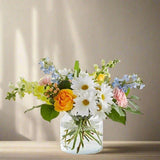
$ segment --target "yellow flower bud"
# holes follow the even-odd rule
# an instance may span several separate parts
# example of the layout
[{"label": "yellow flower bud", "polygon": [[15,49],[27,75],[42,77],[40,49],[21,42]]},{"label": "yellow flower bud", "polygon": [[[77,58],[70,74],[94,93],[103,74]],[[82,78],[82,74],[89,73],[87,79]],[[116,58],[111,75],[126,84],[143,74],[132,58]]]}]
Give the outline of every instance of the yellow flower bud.
[{"label": "yellow flower bud", "polygon": [[103,74],[99,74],[97,78],[98,83],[99,82],[103,82],[105,78],[105,75]]}]

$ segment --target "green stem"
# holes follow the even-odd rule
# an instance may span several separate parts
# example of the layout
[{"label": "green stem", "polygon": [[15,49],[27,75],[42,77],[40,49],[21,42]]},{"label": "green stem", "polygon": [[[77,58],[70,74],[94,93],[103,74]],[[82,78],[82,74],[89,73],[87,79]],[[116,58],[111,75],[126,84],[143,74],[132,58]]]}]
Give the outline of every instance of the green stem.
[{"label": "green stem", "polygon": [[[96,129],[91,130],[96,134],[98,138],[100,143],[102,144],[102,142],[98,132],[97,133]],[[88,121],[87,121],[90,126],[91,126],[89,119]]]},{"label": "green stem", "polygon": [[98,132],[94,129],[92,131],[96,134],[99,140],[100,144],[102,144],[102,142]]},{"label": "green stem", "polygon": [[[64,139],[66,143],[64,144],[70,144],[73,140],[72,150],[74,150],[77,143],[76,142],[78,137],[80,141],[77,147],[76,152],[78,153],[81,147],[84,147],[85,143],[84,145],[84,140],[85,138],[88,142],[91,141],[95,141],[99,144],[102,145],[102,141],[100,137],[101,134],[98,132],[97,132],[95,128],[93,128],[88,118],[79,118],[79,120],[75,120],[75,124],[77,125],[77,129],[75,130],[68,130],[64,136],[63,134],[63,139]],[[66,137],[69,136],[69,138]]]},{"label": "green stem", "polygon": [[94,140],[99,144],[101,145],[101,144],[95,137],[91,135],[89,131],[86,131],[87,134]]},{"label": "green stem", "polygon": [[[67,136],[64,137],[65,141],[65,147],[66,145],[66,140]],[[68,132],[68,131],[67,129],[66,132],[66,136]]]},{"label": "green stem", "polygon": [[78,153],[82,144],[81,142],[80,142],[77,148],[77,153]]},{"label": "green stem", "polygon": [[82,132],[79,132],[80,141],[82,145],[83,148],[84,146],[83,139]]},{"label": "green stem", "polygon": [[40,108],[42,106],[40,105],[38,106],[34,106],[31,108],[26,110],[24,113],[28,113],[27,112],[32,110],[36,108]]},{"label": "green stem", "polygon": [[84,136],[87,137],[88,141],[91,140],[93,140],[85,131]]},{"label": "green stem", "polygon": [[89,143],[89,140],[85,134],[84,133],[84,137]]},{"label": "green stem", "polygon": [[65,141],[69,144],[70,144],[70,142],[74,139],[75,135],[74,135],[69,139]]},{"label": "green stem", "polygon": [[81,127],[82,121],[81,119],[80,122],[80,123],[77,130],[75,134],[75,136],[73,144],[72,151],[75,147],[75,146],[79,132]]}]

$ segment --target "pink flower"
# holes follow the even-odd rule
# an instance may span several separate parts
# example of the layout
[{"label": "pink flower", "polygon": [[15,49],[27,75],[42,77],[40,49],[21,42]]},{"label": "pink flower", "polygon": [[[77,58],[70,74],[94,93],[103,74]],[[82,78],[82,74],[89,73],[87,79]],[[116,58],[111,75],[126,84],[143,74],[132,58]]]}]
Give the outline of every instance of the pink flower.
[{"label": "pink flower", "polygon": [[50,76],[46,76],[44,77],[39,81],[39,85],[43,86],[44,85],[50,84],[51,82],[51,77]]},{"label": "pink flower", "polygon": [[114,96],[112,97],[117,100],[117,101],[118,106],[125,107],[123,108],[127,107],[128,103],[127,98],[124,92],[122,92],[124,91],[118,88],[115,88],[113,92]]}]

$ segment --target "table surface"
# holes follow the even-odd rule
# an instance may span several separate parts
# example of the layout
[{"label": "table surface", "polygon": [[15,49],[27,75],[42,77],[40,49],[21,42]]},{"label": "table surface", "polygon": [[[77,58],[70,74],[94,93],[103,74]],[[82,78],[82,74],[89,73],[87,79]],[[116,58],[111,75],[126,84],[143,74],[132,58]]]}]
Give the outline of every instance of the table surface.
[{"label": "table surface", "polygon": [[58,142],[49,141],[45,142],[25,141],[1,141],[0,144],[0,160],[83,160],[105,160],[109,159],[110,160],[160,160],[160,141],[105,141],[103,144],[103,149],[100,153],[96,154],[88,155],[74,155],[65,153],[60,150],[60,147]]}]

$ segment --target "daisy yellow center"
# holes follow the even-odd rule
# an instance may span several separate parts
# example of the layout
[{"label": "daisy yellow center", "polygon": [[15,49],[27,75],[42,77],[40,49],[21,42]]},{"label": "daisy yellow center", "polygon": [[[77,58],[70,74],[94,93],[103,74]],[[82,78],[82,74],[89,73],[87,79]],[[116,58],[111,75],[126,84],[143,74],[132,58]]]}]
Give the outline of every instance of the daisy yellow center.
[{"label": "daisy yellow center", "polygon": [[101,91],[101,88],[97,87],[95,87],[95,89]]},{"label": "daisy yellow center", "polygon": [[99,109],[96,111],[101,111],[102,110],[102,106],[98,104],[99,105],[97,105]]},{"label": "daisy yellow center", "polygon": [[87,106],[88,104],[89,106],[89,101],[86,99],[85,98],[82,102],[83,104]]},{"label": "daisy yellow center", "polygon": [[85,84],[86,85],[82,85],[81,89],[83,90],[87,90],[89,87],[89,86]]},{"label": "daisy yellow center", "polygon": [[105,100],[105,97],[103,93],[101,96],[102,100]]}]

